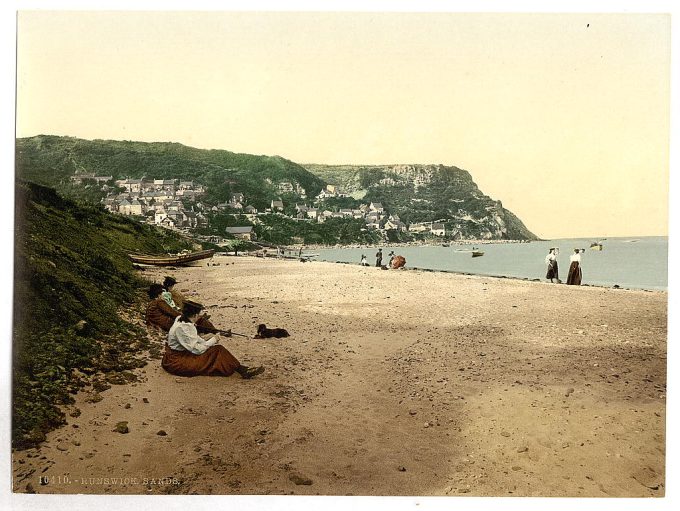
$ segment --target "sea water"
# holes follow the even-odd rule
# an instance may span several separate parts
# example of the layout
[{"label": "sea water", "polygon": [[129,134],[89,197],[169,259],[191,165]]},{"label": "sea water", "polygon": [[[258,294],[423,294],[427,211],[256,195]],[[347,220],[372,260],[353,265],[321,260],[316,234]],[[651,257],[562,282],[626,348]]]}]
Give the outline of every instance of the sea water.
[{"label": "sea water", "polygon": [[[602,286],[656,290],[667,290],[668,237],[642,237],[638,238],[608,238],[601,241],[602,251],[591,250],[590,246],[593,239],[563,239],[525,243],[503,243],[474,245],[476,249],[485,252],[482,257],[472,257],[472,245],[452,243],[448,246],[391,246],[383,248],[383,264],[387,264],[390,250],[406,258],[407,268],[414,268],[495,276],[545,280],[547,267],[544,259],[551,247],[559,248],[558,262],[560,279],[566,282],[570,261],[569,257],[577,247],[586,249],[585,253],[581,254],[582,284]],[[337,248],[315,250],[319,255],[315,260],[352,263],[359,264],[362,254],[366,255],[368,263],[375,267],[377,247]]]}]

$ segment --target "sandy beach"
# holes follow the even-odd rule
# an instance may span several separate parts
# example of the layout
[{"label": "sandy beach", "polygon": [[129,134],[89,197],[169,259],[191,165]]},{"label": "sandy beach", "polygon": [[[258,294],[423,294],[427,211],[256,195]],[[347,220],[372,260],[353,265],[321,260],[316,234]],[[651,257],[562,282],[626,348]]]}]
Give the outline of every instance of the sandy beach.
[{"label": "sandy beach", "polygon": [[[664,495],[667,293],[559,285],[537,282],[428,272],[390,270],[339,264],[244,257],[215,257],[219,265],[170,269],[150,268],[142,274],[152,281],[173,274],[181,292],[205,304],[216,326],[253,336],[259,323],[288,329],[292,337],[284,339],[228,338],[223,343],[244,365],[266,365],[266,372],[254,379],[171,376],[162,370],[158,356],[149,355],[149,365],[136,371],[139,381],[102,391],[103,400],[92,403],[87,388],[66,411],[68,425],[50,433],[42,447],[13,453],[13,483],[17,492],[119,494],[225,494],[660,497]],[[128,433],[113,431],[121,420],[128,423]],[[142,310],[133,311],[140,323]]]}]

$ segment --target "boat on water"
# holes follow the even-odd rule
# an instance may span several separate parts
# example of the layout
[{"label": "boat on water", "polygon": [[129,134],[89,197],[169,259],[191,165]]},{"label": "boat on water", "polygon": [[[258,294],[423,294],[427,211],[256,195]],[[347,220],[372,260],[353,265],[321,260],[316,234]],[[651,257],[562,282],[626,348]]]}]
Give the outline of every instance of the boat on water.
[{"label": "boat on water", "polygon": [[137,254],[128,254],[128,256],[133,263],[157,266],[182,266],[191,264],[201,260],[213,257],[215,250],[211,249],[190,253],[174,255],[159,255]]},{"label": "boat on water", "polygon": [[601,251],[603,250],[603,246],[602,243],[597,242],[593,242],[592,244],[591,242],[590,249],[592,250]]},{"label": "boat on water", "polygon": [[472,251],[472,256],[473,258],[480,257],[484,255],[484,252],[482,251]]}]

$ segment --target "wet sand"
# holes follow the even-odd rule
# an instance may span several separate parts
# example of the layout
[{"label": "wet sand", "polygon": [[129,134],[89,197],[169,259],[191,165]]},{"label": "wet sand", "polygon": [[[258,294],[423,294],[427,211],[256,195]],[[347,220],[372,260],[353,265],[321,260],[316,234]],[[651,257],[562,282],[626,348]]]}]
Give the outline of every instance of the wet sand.
[{"label": "wet sand", "polygon": [[[65,409],[69,424],[51,433],[42,447],[13,453],[14,491],[35,493],[397,495],[640,497],[664,496],[667,293],[571,286],[517,280],[415,271],[384,270],[339,264],[240,257],[218,257],[219,266],[146,270],[143,275],[157,282],[170,273],[178,279],[177,289],[207,305],[215,325],[253,336],[259,323],[286,328],[292,336],[285,339],[228,338],[222,343],[245,365],[266,365],[266,373],[248,381],[238,378],[181,378],[165,373],[152,355],[147,366],[136,371],[140,381],[103,391],[101,402],[87,403],[88,391],[76,395],[76,404]],[[128,422],[128,433],[113,431],[120,421]]]}]

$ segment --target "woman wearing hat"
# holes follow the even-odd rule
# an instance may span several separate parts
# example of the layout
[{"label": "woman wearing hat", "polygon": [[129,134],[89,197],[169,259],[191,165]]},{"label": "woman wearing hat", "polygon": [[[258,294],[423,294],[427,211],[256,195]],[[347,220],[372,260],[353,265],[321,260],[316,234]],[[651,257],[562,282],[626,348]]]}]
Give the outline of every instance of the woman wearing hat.
[{"label": "woman wearing hat", "polygon": [[182,308],[184,299],[182,295],[178,292],[174,290],[174,287],[177,282],[174,278],[170,276],[166,276],[163,282],[163,286],[164,290],[162,294],[162,298],[172,307],[179,310]]},{"label": "woman wearing hat", "polygon": [[162,285],[158,284],[152,284],[149,289],[148,293],[150,300],[147,306],[146,313],[146,321],[147,325],[157,326],[166,332],[169,331],[174,322],[176,317],[180,316],[181,312],[177,309],[169,305],[163,297],[164,289]]},{"label": "woman wearing hat", "polygon": [[[146,313],[146,321],[147,325],[157,326],[166,332],[168,332],[174,323],[176,318],[181,315],[181,311],[167,302],[167,300],[163,295],[167,292],[163,286],[159,284],[152,284],[148,291],[150,301],[147,306]],[[216,328],[209,320],[209,315],[201,315],[196,323],[197,328],[202,332],[215,332]]]},{"label": "woman wearing hat", "polygon": [[229,376],[235,372],[243,378],[248,379],[264,371],[264,367],[251,368],[244,366],[223,346],[219,344],[221,339],[219,335],[215,335],[207,339],[199,336],[195,323],[199,318],[203,306],[195,302],[186,300],[183,307],[181,315],[176,318],[168,334],[162,363],[162,367],[169,373],[180,376]]},{"label": "woman wearing hat", "polygon": [[570,266],[567,279],[567,285],[581,285],[582,278],[581,261],[581,253],[585,253],[585,249],[580,249],[576,248],[578,249],[574,249],[574,253],[570,257]]}]

